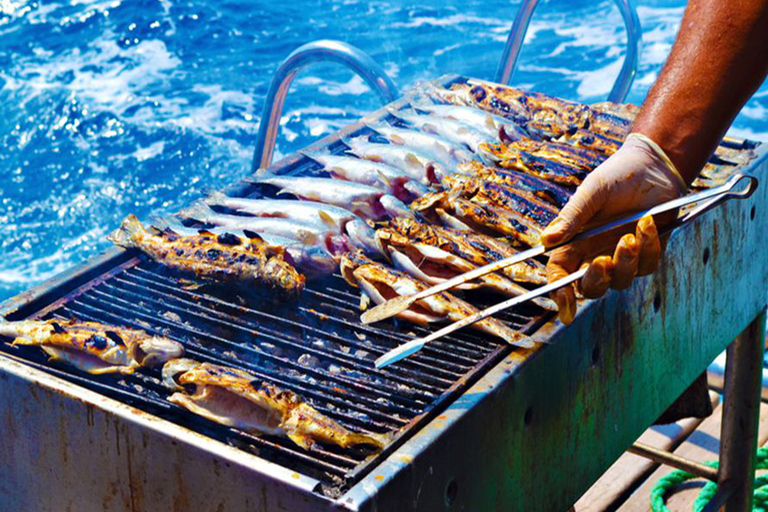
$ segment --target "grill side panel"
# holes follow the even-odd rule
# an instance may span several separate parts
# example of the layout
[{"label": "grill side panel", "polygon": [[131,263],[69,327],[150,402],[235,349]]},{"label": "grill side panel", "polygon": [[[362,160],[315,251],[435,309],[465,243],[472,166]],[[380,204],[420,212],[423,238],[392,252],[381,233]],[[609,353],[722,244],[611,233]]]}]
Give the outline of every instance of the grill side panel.
[{"label": "grill side panel", "polygon": [[766,306],[768,243],[768,161],[765,147],[750,168],[762,183],[751,200],[731,202],[710,212],[672,235],[659,273],[638,280],[628,289],[585,304],[570,327],[551,321],[536,334],[552,339],[525,362],[512,353],[343,497],[344,503],[356,510],[496,510],[521,511],[566,510],[705,369]]},{"label": "grill side panel", "polygon": [[154,510],[179,510],[264,512],[274,510],[314,510],[327,507],[329,502],[314,490],[319,482],[198,434],[33,369],[3,356],[0,361],[0,435],[3,447],[0,451],[0,509],[19,512],[59,512],[65,510],[101,510],[135,512]]}]

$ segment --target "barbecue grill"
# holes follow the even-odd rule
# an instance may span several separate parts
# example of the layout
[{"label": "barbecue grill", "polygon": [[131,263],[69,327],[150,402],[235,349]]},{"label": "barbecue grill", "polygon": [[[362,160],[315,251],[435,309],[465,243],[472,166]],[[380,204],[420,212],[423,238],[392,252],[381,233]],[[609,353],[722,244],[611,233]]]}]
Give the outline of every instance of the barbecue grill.
[{"label": "barbecue grill", "polygon": [[[673,234],[661,270],[625,291],[584,303],[573,325],[566,327],[532,304],[499,317],[542,343],[526,357],[500,342],[466,330],[427,346],[419,355],[377,371],[372,361],[389,349],[426,332],[424,328],[396,321],[369,326],[359,323],[358,293],[337,274],[308,286],[300,300],[288,301],[263,293],[240,294],[211,287],[193,289],[180,286],[177,277],[131,250],[114,249],[0,306],[0,313],[8,319],[67,317],[142,328],[183,342],[188,354],[195,359],[239,367],[306,398],[310,404],[343,425],[362,432],[394,432],[393,441],[379,454],[365,448],[314,447],[308,452],[283,439],[254,436],[204,420],[168,402],[156,371],[128,376],[95,376],[46,362],[38,349],[0,344],[0,432],[5,448],[0,451],[0,496],[7,510],[248,510],[493,510],[565,510],[751,321],[761,322],[768,279],[766,256],[767,187],[761,187],[750,200],[728,203]],[[343,151],[342,137],[365,132],[365,123],[392,115],[386,108],[310,146],[309,150]],[[739,171],[766,177],[765,150],[745,141],[740,147],[757,155],[748,165],[722,165],[722,173]],[[269,168],[274,173],[302,173],[316,165],[302,155],[290,155]],[[225,191],[232,196],[269,195],[269,189],[241,182]],[[409,95],[389,105],[395,111],[408,105]],[[446,85],[467,79],[453,75],[439,80]]]}]

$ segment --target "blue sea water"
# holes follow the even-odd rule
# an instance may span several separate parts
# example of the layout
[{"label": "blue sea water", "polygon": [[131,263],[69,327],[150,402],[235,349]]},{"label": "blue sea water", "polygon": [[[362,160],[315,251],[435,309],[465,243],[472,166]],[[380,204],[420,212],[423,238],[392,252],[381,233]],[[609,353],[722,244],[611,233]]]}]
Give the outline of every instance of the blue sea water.
[{"label": "blue sea water", "polygon": [[[248,174],[263,99],[276,64],[298,45],[319,38],[341,39],[373,55],[403,91],[415,82],[451,72],[492,79],[517,3],[497,0],[446,1],[416,4],[400,0],[366,1],[330,0],[262,1],[86,0],[54,1],[0,0],[0,300],[14,295],[108,247],[104,237],[129,212],[143,218],[177,209],[212,188],[223,186]],[[532,22],[514,84],[576,100],[604,100],[622,63],[625,37],[621,17],[610,0],[543,1]],[[305,70],[295,82],[284,112],[276,155],[289,153],[378,107],[378,100],[360,79],[340,68],[324,65]],[[641,103],[670,50],[685,4],[679,0],[638,0],[638,10],[643,29],[644,44],[639,73],[628,100]],[[731,133],[768,141],[768,88],[764,86],[742,111]]]}]

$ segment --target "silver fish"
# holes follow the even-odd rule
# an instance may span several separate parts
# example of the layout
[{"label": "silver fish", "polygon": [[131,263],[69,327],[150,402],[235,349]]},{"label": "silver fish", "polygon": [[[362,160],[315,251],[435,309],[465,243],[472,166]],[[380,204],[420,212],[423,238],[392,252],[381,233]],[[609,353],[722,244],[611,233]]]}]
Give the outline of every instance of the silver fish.
[{"label": "silver fish", "polygon": [[391,143],[415,149],[426,154],[430,155],[446,169],[451,169],[461,162],[474,160],[476,156],[465,147],[439,136],[414,130],[395,127],[386,123],[381,122],[367,125]]},{"label": "silver fish", "polygon": [[300,198],[338,206],[345,208],[364,218],[376,221],[389,217],[395,217],[403,215],[413,218],[413,214],[404,203],[390,194],[386,194],[377,188],[357,183],[328,178],[295,176],[280,176],[268,173],[260,172],[248,179],[252,182],[266,184],[281,188],[280,193],[290,193]]},{"label": "silver fish", "polygon": [[221,192],[215,191],[202,201],[209,205],[216,205],[225,207],[229,209],[259,217],[268,217],[285,218],[312,224],[319,222],[335,227],[339,233],[343,234],[347,223],[360,217],[348,210],[337,206],[311,201],[299,201],[287,199],[258,199],[234,197],[228,196]]},{"label": "silver fish", "polygon": [[472,126],[462,122],[447,118],[440,118],[435,116],[425,115],[420,115],[414,111],[390,111],[394,116],[408,123],[420,131],[437,135],[457,144],[463,145],[471,150],[474,154],[480,154],[480,146],[485,143],[490,142],[498,142],[498,136],[493,137],[491,140],[483,133]]},{"label": "silver fish", "polygon": [[474,107],[458,105],[417,104],[415,108],[441,118],[452,119],[469,125],[481,132],[490,140],[497,142],[508,142],[519,140],[525,134],[521,127],[498,116]]},{"label": "silver fish", "polygon": [[404,201],[409,201],[428,193],[429,189],[422,184],[411,184],[413,178],[401,170],[386,164],[375,162],[346,155],[335,155],[319,153],[305,152],[305,156],[321,164],[325,170],[335,177],[377,188],[391,194]]},{"label": "silver fish", "polygon": [[380,162],[397,168],[407,173],[414,179],[426,185],[438,182],[436,176],[447,172],[443,165],[433,159],[430,155],[405,146],[371,142],[364,135],[350,139],[341,139],[349,148],[349,152],[360,158],[366,159],[375,162]]}]

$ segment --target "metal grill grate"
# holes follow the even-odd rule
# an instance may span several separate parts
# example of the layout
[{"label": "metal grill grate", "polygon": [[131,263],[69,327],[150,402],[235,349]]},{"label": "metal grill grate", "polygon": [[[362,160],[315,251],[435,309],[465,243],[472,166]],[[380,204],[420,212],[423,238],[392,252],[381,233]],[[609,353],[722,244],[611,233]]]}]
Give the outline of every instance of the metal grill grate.
[{"label": "metal grill grate", "polygon": [[[50,365],[38,349],[0,344],[4,352],[25,358],[39,368],[227,442],[323,481],[327,493],[334,495],[350,485],[407,437],[413,429],[439,412],[440,407],[471,383],[474,377],[501,358],[509,348],[502,343],[470,331],[436,342],[414,357],[385,369],[377,370],[372,363],[381,354],[416,335],[426,334],[427,328],[397,321],[370,327],[359,323],[358,293],[337,274],[310,285],[299,300],[286,302],[260,293],[240,297],[220,287],[185,289],[166,269],[141,257],[133,257],[117,268],[39,312],[36,316],[70,318],[137,327],[184,342],[188,357],[240,368],[302,396],[315,408],[352,430],[380,433],[397,432],[393,443],[375,458],[368,448],[343,449],[317,445],[307,452],[285,439],[253,436],[206,421],[165,400],[169,393],[160,383],[159,370],[127,376],[92,376],[62,365]],[[519,329],[533,331],[542,320],[536,307],[509,314],[501,318]]]}]

